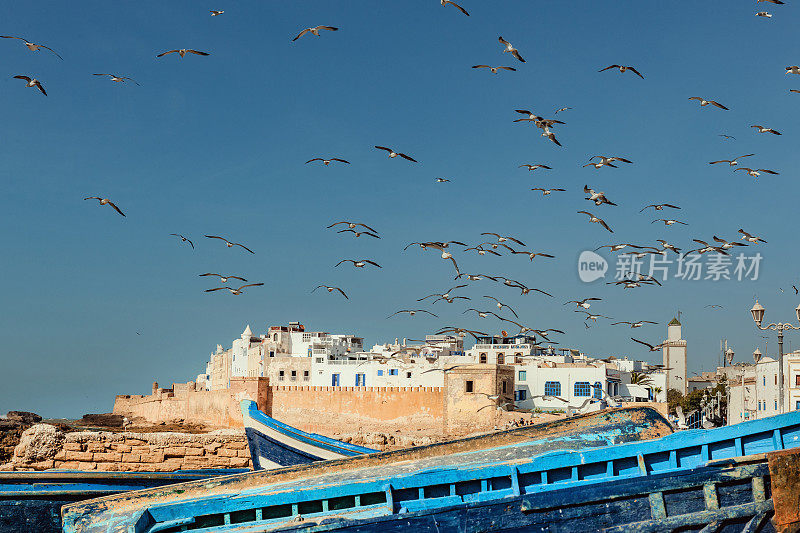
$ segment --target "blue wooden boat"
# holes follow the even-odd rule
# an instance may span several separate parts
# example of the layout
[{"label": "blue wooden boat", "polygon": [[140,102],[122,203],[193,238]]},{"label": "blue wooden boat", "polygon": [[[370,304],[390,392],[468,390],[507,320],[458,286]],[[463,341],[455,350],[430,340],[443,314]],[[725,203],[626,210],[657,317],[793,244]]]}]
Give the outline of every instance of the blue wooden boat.
[{"label": "blue wooden boat", "polygon": [[0,472],[0,532],[31,533],[54,533],[62,531],[61,516],[61,506],[83,500],[134,490],[149,488],[224,475],[247,472],[248,469],[212,469],[206,470],[189,470],[166,473],[162,472],[110,472],[55,470],[40,472]]},{"label": "blue wooden boat", "polygon": [[332,459],[338,459],[378,452],[376,450],[347,443],[320,435],[302,431],[279,421],[258,410],[256,402],[249,400],[241,400],[240,405],[254,470],[268,469]]},{"label": "blue wooden boat", "polygon": [[[621,443],[633,443],[672,433],[668,422],[653,409],[627,407],[546,424],[404,450],[378,453],[177,485],[173,487],[136,492],[74,504],[62,509],[65,532],[101,532],[149,533],[157,531],[227,531],[229,527],[255,527],[255,531],[266,531],[293,526],[300,516],[308,524],[333,519],[395,519],[407,513],[502,499],[522,494],[521,487],[543,486],[541,470],[534,473],[536,461],[554,454],[576,449],[588,453],[617,447]],[[611,470],[614,474],[627,473],[630,469],[623,458]],[[544,479],[557,484],[561,478],[561,467]]]}]

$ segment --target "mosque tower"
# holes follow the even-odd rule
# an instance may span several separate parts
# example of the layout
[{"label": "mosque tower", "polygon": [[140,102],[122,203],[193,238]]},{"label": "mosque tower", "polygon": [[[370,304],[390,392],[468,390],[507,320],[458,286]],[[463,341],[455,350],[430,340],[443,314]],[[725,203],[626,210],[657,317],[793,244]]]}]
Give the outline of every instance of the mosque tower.
[{"label": "mosque tower", "polygon": [[663,364],[666,369],[666,386],[667,390],[672,389],[678,390],[682,395],[687,395],[687,343],[682,337],[681,324],[677,318],[673,318],[668,325],[668,335],[663,347]]}]

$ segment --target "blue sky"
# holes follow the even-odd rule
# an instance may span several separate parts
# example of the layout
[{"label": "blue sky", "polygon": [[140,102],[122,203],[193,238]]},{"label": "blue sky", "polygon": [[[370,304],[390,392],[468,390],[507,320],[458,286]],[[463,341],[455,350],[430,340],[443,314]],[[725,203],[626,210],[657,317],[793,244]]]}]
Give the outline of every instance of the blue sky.
[{"label": "blue sky", "polygon": [[[796,143],[800,76],[785,76],[783,67],[800,62],[797,5],[771,6],[738,0],[721,9],[715,3],[610,1],[463,3],[470,17],[435,2],[216,2],[202,6],[194,2],[82,3],[79,12],[70,5],[23,3],[5,11],[2,32],[51,46],[65,58],[27,50],[19,40],[3,39],[2,119],[7,126],[0,150],[5,175],[0,214],[5,229],[0,266],[6,277],[0,363],[7,377],[0,391],[0,410],[24,409],[55,417],[110,411],[115,394],[147,392],[153,379],[165,384],[194,378],[217,343],[228,344],[249,322],[258,334],[269,325],[298,320],[315,330],[356,333],[371,343],[420,336],[452,323],[497,333],[500,324],[460,314],[467,307],[489,308],[479,297],[491,293],[513,306],[529,326],[567,330],[561,343],[594,354],[654,359],[629,340],[631,330],[603,322],[589,329],[564,300],[594,296],[604,298],[591,309],[619,320],[652,319],[661,325],[635,330],[635,336],[654,343],[664,338],[666,322],[681,310],[691,370],[710,369],[717,364],[719,339],[727,336],[742,361],[763,341],[748,312],[756,295],[767,308],[766,320],[794,318],[796,272]],[[734,241],[741,226],[770,242],[744,250],[764,255],[758,282],[669,281],[665,286],[629,290],[578,281],[576,262],[580,251],[615,242],[650,244],[661,237],[683,248],[716,234]],[[463,291],[473,302],[426,306],[441,318],[384,317],[399,309],[417,307],[415,299],[453,286],[453,268],[432,252],[403,246],[418,240],[459,240],[477,244],[483,231],[510,234],[557,259],[455,255],[463,271],[504,275],[555,294],[553,299],[481,281]],[[522,108],[549,117],[563,105],[574,108],[557,116],[568,123],[555,129],[563,149],[543,139],[534,126],[512,122]],[[266,283],[240,296],[202,291],[214,284],[198,273],[223,271]],[[755,152],[745,163],[782,172],[757,179],[707,162]],[[383,239],[353,238],[324,228],[333,221],[353,219],[379,229]],[[658,201],[678,204],[683,210],[668,215],[690,224],[665,228],[639,209]],[[580,168],[594,154],[621,155],[635,162],[617,169]],[[596,207],[582,199],[586,183],[620,205]],[[165,50],[186,47],[211,52],[210,57],[154,57]],[[376,260],[384,269],[333,268],[343,258]],[[225,235],[254,249],[255,255],[203,238],[203,234]],[[323,24],[341,29],[290,42],[300,29]],[[127,214],[125,218],[82,197],[109,196]],[[90,75],[102,71],[134,77],[141,85],[119,84]],[[48,97],[12,78],[19,73],[42,79]],[[575,212],[586,209],[608,220],[613,236]],[[310,290],[319,283],[342,286],[351,300]],[[633,65],[646,77],[597,70],[613,63]],[[390,160],[375,145],[392,146],[420,161]],[[524,64],[501,52],[500,34],[520,49]],[[316,156],[345,158],[353,165],[303,165]],[[689,96],[703,96],[723,102],[731,111],[698,106]],[[480,63],[517,67],[497,75],[469,67]],[[545,198],[529,189],[538,185],[568,189]],[[544,162],[554,170],[529,173],[517,165]],[[167,234],[182,233],[196,241],[195,252]],[[751,123],[781,130],[782,136],[753,133]],[[761,8],[774,13],[772,20],[753,16]],[[225,9],[223,16],[210,18],[208,9]]]}]

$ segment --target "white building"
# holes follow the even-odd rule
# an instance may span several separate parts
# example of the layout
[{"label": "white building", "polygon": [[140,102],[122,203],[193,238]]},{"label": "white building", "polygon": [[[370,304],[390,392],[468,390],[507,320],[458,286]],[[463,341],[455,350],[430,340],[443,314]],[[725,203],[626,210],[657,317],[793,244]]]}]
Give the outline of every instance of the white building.
[{"label": "white building", "polygon": [[[779,413],[778,395],[778,363],[774,358],[765,357],[757,364],[741,364],[731,368],[735,368],[739,371],[733,374],[729,380],[728,417],[728,424],[734,424],[746,420],[768,417]],[[800,410],[800,350],[784,355],[784,379],[785,383],[784,406],[784,411]],[[743,375],[744,381],[744,388],[741,384]]]}]

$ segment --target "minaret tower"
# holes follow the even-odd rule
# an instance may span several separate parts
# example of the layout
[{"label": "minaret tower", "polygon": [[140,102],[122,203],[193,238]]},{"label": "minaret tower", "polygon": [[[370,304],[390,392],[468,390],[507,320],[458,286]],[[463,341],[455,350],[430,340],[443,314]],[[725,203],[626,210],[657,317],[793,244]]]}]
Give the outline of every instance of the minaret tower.
[{"label": "minaret tower", "polygon": [[666,369],[666,384],[667,390],[674,389],[685,395],[687,394],[687,342],[682,338],[681,325],[677,318],[673,318],[668,325],[668,335],[663,347],[663,364]]}]

